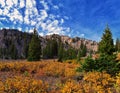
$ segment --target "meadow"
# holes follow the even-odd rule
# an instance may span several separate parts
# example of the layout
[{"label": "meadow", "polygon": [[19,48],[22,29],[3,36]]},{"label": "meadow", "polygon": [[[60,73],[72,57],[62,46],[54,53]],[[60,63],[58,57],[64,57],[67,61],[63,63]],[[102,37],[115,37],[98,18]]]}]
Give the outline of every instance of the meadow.
[{"label": "meadow", "polygon": [[35,62],[28,62],[24,60],[22,61],[17,61],[11,62],[13,61],[4,62],[0,62],[0,93],[120,93],[120,75],[119,73],[116,77],[112,77],[108,74],[104,72],[96,72],[94,71],[85,73],[83,72],[77,72],[76,70],[79,66],[81,64],[76,63],[76,60],[71,60],[64,62],[61,63],[53,60],[43,60]]}]

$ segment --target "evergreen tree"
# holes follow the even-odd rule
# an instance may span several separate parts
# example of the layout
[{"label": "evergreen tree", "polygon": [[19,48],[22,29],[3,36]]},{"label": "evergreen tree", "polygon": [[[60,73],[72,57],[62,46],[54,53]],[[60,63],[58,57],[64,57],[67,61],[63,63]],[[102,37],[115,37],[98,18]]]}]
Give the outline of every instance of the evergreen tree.
[{"label": "evergreen tree", "polygon": [[41,46],[39,37],[37,32],[35,28],[34,31],[31,41],[29,45],[28,56],[28,61],[36,61],[40,60],[41,50]]},{"label": "evergreen tree", "polygon": [[76,52],[74,48],[68,48],[70,49],[66,50],[66,58],[64,59],[68,60],[71,59],[75,59],[76,57]]},{"label": "evergreen tree", "polygon": [[77,57],[77,61],[80,61],[81,57],[82,57],[81,52],[81,50],[79,49]]},{"label": "evergreen tree", "polygon": [[51,42],[50,39],[47,43],[47,45],[45,49],[45,54],[43,55],[47,58],[52,58],[52,51],[51,46]]},{"label": "evergreen tree", "polygon": [[81,43],[79,51],[81,53],[78,53],[82,56],[80,57],[85,57],[87,52],[87,48],[85,44],[82,42]]},{"label": "evergreen tree", "polygon": [[12,43],[10,47],[10,53],[11,59],[17,59],[17,50],[14,44]]},{"label": "evergreen tree", "polygon": [[24,33],[23,40],[24,40],[24,44],[23,48],[24,52],[23,51],[24,57],[25,58],[29,57],[28,56],[28,52],[29,44],[27,41],[28,37],[27,39],[27,35],[28,34]]},{"label": "evergreen tree", "polygon": [[118,38],[117,37],[115,49],[117,53],[118,52],[120,51],[120,39]]},{"label": "evergreen tree", "polygon": [[62,62],[64,56],[63,52],[64,54],[64,48],[62,43],[60,43],[58,53],[58,61]]},{"label": "evergreen tree", "polygon": [[83,42],[81,42],[80,48],[79,48],[77,56],[77,61],[80,61],[81,57],[85,57],[87,52],[87,48],[86,45],[83,44]]},{"label": "evergreen tree", "polygon": [[46,47],[43,49],[43,57],[46,58],[52,58],[57,57],[58,53],[58,44],[56,40],[54,39],[52,40],[48,40]]},{"label": "evergreen tree", "polygon": [[99,48],[98,49],[99,53],[110,55],[113,54],[114,50],[114,46],[112,36],[112,34],[108,26],[107,26],[102,37],[101,41],[99,43]]},{"label": "evergreen tree", "polygon": [[83,57],[85,57],[87,52],[87,49],[85,44],[82,50],[82,53],[81,53]]},{"label": "evergreen tree", "polygon": [[52,41],[52,48],[53,56],[57,56],[58,54],[58,44],[56,40],[54,38]]}]

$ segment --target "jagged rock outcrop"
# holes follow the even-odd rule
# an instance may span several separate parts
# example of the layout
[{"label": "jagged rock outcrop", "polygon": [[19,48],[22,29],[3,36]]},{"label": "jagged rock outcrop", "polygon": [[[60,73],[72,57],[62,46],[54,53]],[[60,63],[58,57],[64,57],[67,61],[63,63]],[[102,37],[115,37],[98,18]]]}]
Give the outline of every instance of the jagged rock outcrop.
[{"label": "jagged rock outcrop", "polygon": [[98,48],[98,42],[90,40],[84,38],[80,38],[78,37],[72,38],[68,36],[66,36],[60,35],[62,36],[54,34],[53,35],[49,35],[42,37],[45,39],[50,39],[54,38],[58,40],[61,40],[63,43],[64,44],[68,46],[71,46],[76,49],[79,49],[82,42],[84,45],[86,45],[88,51],[90,51],[97,52]]}]

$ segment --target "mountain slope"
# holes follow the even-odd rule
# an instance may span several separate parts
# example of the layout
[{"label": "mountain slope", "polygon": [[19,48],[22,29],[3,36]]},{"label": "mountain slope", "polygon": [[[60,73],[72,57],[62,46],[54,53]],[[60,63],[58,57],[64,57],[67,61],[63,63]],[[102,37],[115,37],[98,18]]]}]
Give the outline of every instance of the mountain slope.
[{"label": "mountain slope", "polygon": [[[18,31],[20,30],[12,29],[4,29],[0,30],[0,58],[3,59],[17,59],[26,58],[27,56],[28,49],[30,41],[31,41],[32,35],[32,34],[24,32]],[[59,42],[61,41],[63,44],[65,49],[70,49],[68,48],[72,47],[76,49],[79,49],[81,44],[82,43],[86,45],[88,51],[86,52],[94,51],[92,52],[96,52],[98,47],[98,43],[94,41],[90,40],[89,40],[82,38],[77,37],[73,38],[67,36],[63,36],[62,34],[62,36],[55,34],[51,35],[49,35],[41,37],[40,35],[41,43],[42,50],[46,46],[48,41],[51,40],[55,39],[58,43]]]},{"label": "mountain slope", "polygon": [[28,46],[31,39],[31,36],[33,36],[27,33],[22,32],[14,29],[3,29],[1,30],[0,31],[0,58],[7,59],[13,59],[22,58],[26,58],[27,55],[26,50],[28,50]]}]

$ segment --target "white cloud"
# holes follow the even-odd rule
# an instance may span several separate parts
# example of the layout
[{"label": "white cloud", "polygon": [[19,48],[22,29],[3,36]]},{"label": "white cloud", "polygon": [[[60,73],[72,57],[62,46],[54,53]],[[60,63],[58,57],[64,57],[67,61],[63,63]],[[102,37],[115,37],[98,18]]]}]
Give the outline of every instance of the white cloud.
[{"label": "white cloud", "polygon": [[30,24],[29,16],[26,15],[24,18],[24,23],[26,24]]},{"label": "white cloud", "polygon": [[29,33],[33,33],[33,29],[31,29],[30,28]]},{"label": "white cloud", "polygon": [[9,29],[11,27],[6,27],[4,28]]},{"label": "white cloud", "polygon": [[9,14],[9,10],[6,6],[6,9],[5,7],[2,14],[5,15]]},{"label": "white cloud", "polygon": [[[37,9],[36,5],[36,1],[34,0],[26,0],[26,3],[25,0],[0,0],[0,5],[4,8],[0,8],[0,15],[4,16],[3,19],[1,17],[0,20],[4,20],[13,22],[15,24],[19,23],[20,24],[24,24],[30,26],[30,27],[26,27],[25,30],[31,32],[33,32],[33,29],[32,30],[28,30],[32,27],[32,28],[36,27],[34,28],[40,29],[38,28],[42,29],[42,32],[38,33],[41,35],[44,35],[44,33],[51,34],[64,34],[66,32],[70,32],[70,28],[66,27],[64,27],[62,26],[65,20],[66,19],[70,19],[66,16],[62,17],[58,14],[56,15],[48,13],[49,7],[49,2],[47,2],[44,0],[40,0],[40,2],[44,8],[45,9]],[[54,11],[57,11],[59,9],[59,5],[57,6],[58,5],[53,5],[51,1],[52,8],[56,9],[58,9]],[[25,10],[26,11],[23,11],[25,16],[22,15],[20,11],[24,6]],[[18,27],[19,30],[22,30],[21,27]],[[5,19],[8,17],[10,19]]]},{"label": "white cloud", "polygon": [[1,7],[5,7],[5,0],[0,0],[0,3]]},{"label": "white cloud", "polygon": [[65,16],[64,15],[64,19],[69,20],[69,17]]},{"label": "white cloud", "polygon": [[0,20],[6,20],[6,18],[0,18]]},{"label": "white cloud", "polygon": [[20,0],[20,8],[26,7],[25,6],[25,1],[24,0]]},{"label": "white cloud", "polygon": [[41,23],[40,25],[43,31],[47,30],[46,29],[46,23]]},{"label": "white cloud", "polygon": [[36,22],[32,20],[30,22],[32,26],[36,25]]},{"label": "white cloud", "polygon": [[16,28],[20,31],[22,31],[22,28],[20,27]]},{"label": "white cloud", "polygon": [[36,21],[36,20],[38,17],[39,16],[38,11],[36,8],[36,1],[34,0],[27,0],[26,3],[25,9],[26,7],[25,13],[25,17],[22,19],[24,19],[24,23],[28,25],[35,26],[37,24]]},{"label": "white cloud", "polygon": [[13,0],[6,0],[6,5],[10,7],[12,7],[14,5]]},{"label": "white cloud", "polygon": [[45,10],[49,10],[49,8],[47,4],[44,0],[41,0],[40,2],[43,6]]},{"label": "white cloud", "polygon": [[58,9],[60,8],[56,5],[54,5],[53,7],[54,9]]},{"label": "white cloud", "polygon": [[35,3],[34,4],[34,0],[26,0],[26,7],[29,8],[33,8]]},{"label": "white cloud", "polygon": [[40,36],[44,36],[44,33],[39,33]]},{"label": "white cloud", "polygon": [[64,19],[61,19],[61,24],[65,23],[64,22]]},{"label": "white cloud", "polygon": [[59,23],[58,20],[54,20],[51,24],[54,26],[58,26]]},{"label": "white cloud", "polygon": [[71,29],[68,27],[64,30],[68,33],[69,33]]},{"label": "white cloud", "polygon": [[80,37],[85,37],[85,34],[80,34]]},{"label": "white cloud", "polygon": [[52,14],[49,14],[49,18],[51,19],[55,19],[56,16]]},{"label": "white cloud", "polygon": [[18,0],[12,0],[15,6],[18,6]]},{"label": "white cloud", "polygon": [[13,12],[9,14],[10,20],[12,21],[16,20],[15,21],[23,22],[23,18],[19,11],[18,10],[14,8]]},{"label": "white cloud", "polygon": [[0,15],[2,15],[3,11],[4,10],[0,9]]},{"label": "white cloud", "polygon": [[48,15],[46,11],[47,10],[41,10],[41,18],[39,19],[43,20],[47,19],[45,18],[48,17]]}]

